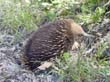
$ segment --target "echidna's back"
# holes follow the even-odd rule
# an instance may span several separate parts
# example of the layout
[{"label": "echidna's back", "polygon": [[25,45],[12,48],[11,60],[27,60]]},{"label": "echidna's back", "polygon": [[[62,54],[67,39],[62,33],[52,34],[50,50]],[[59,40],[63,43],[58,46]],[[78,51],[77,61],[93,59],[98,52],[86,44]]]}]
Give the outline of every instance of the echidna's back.
[{"label": "echidna's back", "polygon": [[60,27],[61,27],[60,23],[56,24],[58,23],[47,23],[49,24],[45,25],[37,30],[29,40],[27,43],[27,44],[25,48],[25,55],[27,58],[28,62],[32,62],[30,64],[30,66],[36,66],[34,65],[36,61],[44,61],[56,56],[61,55],[59,54],[63,54],[63,52],[67,50],[70,43],[68,38],[66,38],[65,34],[63,32]]}]

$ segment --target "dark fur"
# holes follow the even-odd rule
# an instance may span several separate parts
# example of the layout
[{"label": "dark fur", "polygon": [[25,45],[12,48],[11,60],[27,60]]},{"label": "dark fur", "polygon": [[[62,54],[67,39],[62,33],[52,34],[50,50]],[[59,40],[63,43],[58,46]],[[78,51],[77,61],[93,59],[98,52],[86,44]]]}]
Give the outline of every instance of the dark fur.
[{"label": "dark fur", "polygon": [[67,21],[63,20],[60,20],[55,22],[49,23],[48,23],[44,25],[35,32],[32,36],[27,43],[25,47],[25,55],[27,59],[29,67],[33,70],[34,69],[41,64],[37,63],[40,61],[44,61],[48,60],[53,57],[59,56],[65,52],[67,52],[71,47],[73,43],[73,35],[71,31],[68,27],[70,27],[70,26]]}]

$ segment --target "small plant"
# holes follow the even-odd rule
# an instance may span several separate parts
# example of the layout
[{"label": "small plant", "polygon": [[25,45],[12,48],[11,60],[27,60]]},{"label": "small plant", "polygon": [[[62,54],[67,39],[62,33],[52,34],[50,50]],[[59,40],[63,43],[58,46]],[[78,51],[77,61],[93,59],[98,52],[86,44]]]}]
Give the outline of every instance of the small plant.
[{"label": "small plant", "polygon": [[62,77],[59,78],[63,79],[64,82],[83,82],[81,81],[90,82],[95,82],[93,81],[98,80],[102,78],[102,77],[107,79],[104,80],[106,81],[110,79],[106,76],[110,75],[109,65],[110,65],[108,61],[108,65],[104,65],[102,65],[102,63],[104,64],[104,61],[101,63],[99,62],[101,61],[96,61],[98,60],[94,57],[91,58],[85,57],[81,54],[81,51],[79,55],[78,53],[78,57],[77,61],[74,61],[76,57],[75,57],[73,61],[73,59],[74,53],[72,57],[69,53],[65,53],[63,57],[61,58],[63,59],[58,59],[57,62],[57,69],[55,69],[57,73]]}]

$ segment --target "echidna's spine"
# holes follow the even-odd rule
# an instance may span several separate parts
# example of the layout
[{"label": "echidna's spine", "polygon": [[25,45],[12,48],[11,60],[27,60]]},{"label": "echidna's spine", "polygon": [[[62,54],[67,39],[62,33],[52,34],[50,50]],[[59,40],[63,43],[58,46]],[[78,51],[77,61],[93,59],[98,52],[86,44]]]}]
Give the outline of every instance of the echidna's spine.
[{"label": "echidna's spine", "polygon": [[38,61],[34,62],[36,61],[29,60],[31,59],[27,57],[30,53],[29,49],[30,51],[30,47],[32,43],[32,39],[30,39],[26,42],[28,43],[25,47],[25,56],[24,54],[25,57],[24,58],[25,66],[32,70],[36,69],[36,67],[40,66],[40,62]]}]

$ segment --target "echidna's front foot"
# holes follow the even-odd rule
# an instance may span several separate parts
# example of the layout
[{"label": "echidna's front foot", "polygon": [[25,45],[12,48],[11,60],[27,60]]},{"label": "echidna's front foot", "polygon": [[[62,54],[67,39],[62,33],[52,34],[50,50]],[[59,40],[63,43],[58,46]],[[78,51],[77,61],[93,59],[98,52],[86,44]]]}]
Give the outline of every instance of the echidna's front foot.
[{"label": "echidna's front foot", "polygon": [[76,40],[72,46],[72,50],[78,49],[80,46],[80,45]]},{"label": "echidna's front foot", "polygon": [[53,65],[53,63],[51,62],[45,62],[40,66],[37,68],[40,70],[45,70]]}]

